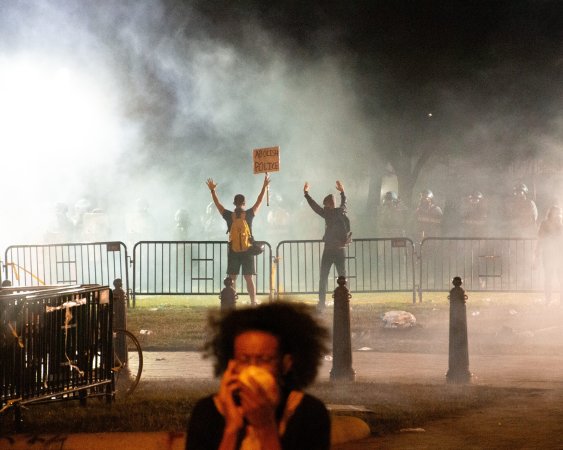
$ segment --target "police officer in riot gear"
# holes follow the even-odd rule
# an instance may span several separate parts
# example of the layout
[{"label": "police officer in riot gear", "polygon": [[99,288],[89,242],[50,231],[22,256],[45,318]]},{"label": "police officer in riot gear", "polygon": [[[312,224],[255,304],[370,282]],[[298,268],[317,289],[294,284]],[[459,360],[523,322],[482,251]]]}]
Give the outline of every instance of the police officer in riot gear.
[{"label": "police officer in riot gear", "polygon": [[480,191],[474,191],[467,196],[464,203],[462,213],[462,229],[464,237],[488,237],[488,214],[487,207],[484,196]]},{"label": "police officer in riot gear", "polygon": [[385,193],[382,199],[382,202],[378,216],[378,236],[383,238],[400,237],[405,237],[406,233],[406,208],[405,208],[396,192],[390,191]]},{"label": "police officer in riot gear", "polygon": [[416,238],[419,243],[426,237],[437,237],[441,235],[441,227],[443,216],[443,212],[441,208],[434,203],[434,195],[432,191],[428,189],[421,191],[419,202],[415,214]]},{"label": "police officer in riot gear", "polygon": [[175,239],[179,241],[184,241],[188,240],[189,213],[185,208],[181,208],[176,211],[174,218],[175,218]]},{"label": "police officer in riot gear", "polygon": [[506,202],[505,217],[506,235],[513,237],[535,237],[537,233],[537,224],[538,212],[536,204],[530,197],[528,187],[522,183],[518,183],[513,188],[513,196]]}]

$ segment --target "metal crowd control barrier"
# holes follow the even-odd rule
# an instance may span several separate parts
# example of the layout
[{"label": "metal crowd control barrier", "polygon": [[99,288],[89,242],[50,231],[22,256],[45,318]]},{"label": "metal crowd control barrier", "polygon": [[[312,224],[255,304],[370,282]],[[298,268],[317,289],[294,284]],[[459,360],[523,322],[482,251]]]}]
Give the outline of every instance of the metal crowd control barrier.
[{"label": "metal crowd control barrier", "polygon": [[[227,261],[228,243],[224,241],[142,241],[136,243],[133,250],[133,286],[132,291],[133,305],[135,305],[137,295],[219,295],[224,286],[223,281],[227,274]],[[272,251],[269,243],[264,242],[264,253],[255,257],[256,271],[257,275],[255,279],[257,295],[271,294],[271,279]],[[243,276],[239,276],[237,280],[237,292],[245,292]]]},{"label": "metal crowd control barrier", "polygon": [[462,276],[465,290],[477,291],[533,292],[542,290],[543,271],[534,268],[534,254],[536,242],[535,238],[456,238],[427,238],[422,241],[420,248],[420,276],[419,295],[421,300],[423,291],[448,291],[450,287],[453,276]]},{"label": "metal crowd control barrier", "polygon": [[116,277],[122,279],[127,291],[129,287],[129,280],[127,264],[128,260],[127,249],[123,242],[97,242],[95,243],[74,243],[35,245],[23,245],[11,246],[6,249],[4,261],[5,279],[9,280],[13,286],[30,286],[68,284],[97,284],[111,286]]},{"label": "metal crowd control barrier", "polygon": [[86,390],[94,387],[105,392],[107,400],[111,401],[112,385],[112,309],[111,294],[108,286],[50,286],[52,287],[4,288],[0,289],[0,361],[0,403],[3,410],[14,405],[17,419],[20,413],[19,407],[28,403],[58,399],[86,398]]},{"label": "metal crowd control barrier", "polygon": [[[413,302],[416,302],[415,275],[415,254],[413,241],[407,238],[362,238],[353,240],[347,249],[346,262],[348,285],[349,290],[354,293],[383,292],[413,292]],[[278,295],[289,294],[313,294],[318,292],[320,265],[324,243],[319,240],[280,241],[276,249],[277,272],[276,277],[276,290]],[[335,289],[337,275],[333,266],[332,278],[329,276],[327,293]]]}]

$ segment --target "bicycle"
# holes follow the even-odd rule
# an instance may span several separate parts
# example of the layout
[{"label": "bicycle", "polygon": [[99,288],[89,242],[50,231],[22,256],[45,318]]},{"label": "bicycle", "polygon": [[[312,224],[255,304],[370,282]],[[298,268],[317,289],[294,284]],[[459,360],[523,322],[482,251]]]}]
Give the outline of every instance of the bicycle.
[{"label": "bicycle", "polygon": [[117,329],[113,331],[113,362],[112,366],[113,378],[113,397],[117,399],[131,395],[139,383],[141,377],[143,366],[143,356],[141,346],[137,338],[130,332],[124,329]]}]

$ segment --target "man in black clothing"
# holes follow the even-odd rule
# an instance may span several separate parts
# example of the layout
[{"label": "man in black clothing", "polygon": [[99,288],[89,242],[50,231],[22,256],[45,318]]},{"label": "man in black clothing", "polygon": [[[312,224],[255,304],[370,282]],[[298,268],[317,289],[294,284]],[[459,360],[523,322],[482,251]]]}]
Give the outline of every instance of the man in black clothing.
[{"label": "man in black clothing", "polygon": [[345,248],[349,242],[350,234],[343,231],[343,220],[347,220],[345,216],[346,212],[346,198],[343,186],[341,182],[336,180],[336,188],[340,193],[341,200],[340,207],[335,207],[335,200],[332,194],[326,196],[323,201],[323,208],[319,205],[310,197],[309,192],[310,185],[307,181],[304,186],[304,194],[308,203],[315,212],[325,219],[325,232],[323,238],[324,248],[321,260],[320,276],[319,281],[319,298],[318,309],[324,309],[326,305],[326,293],[329,273],[333,263],[337,269],[338,276],[346,276],[345,259]]}]

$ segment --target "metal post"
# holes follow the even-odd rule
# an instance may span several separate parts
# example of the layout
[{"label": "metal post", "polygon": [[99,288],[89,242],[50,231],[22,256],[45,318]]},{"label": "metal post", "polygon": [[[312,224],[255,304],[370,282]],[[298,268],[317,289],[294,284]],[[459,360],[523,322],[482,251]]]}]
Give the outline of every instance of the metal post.
[{"label": "metal post", "polygon": [[462,384],[470,382],[472,375],[469,369],[468,342],[466,309],[466,305],[467,296],[463,288],[461,288],[462,281],[460,277],[456,275],[451,282],[455,286],[450,292],[449,299],[450,305],[449,344],[449,368],[446,377],[448,383]]},{"label": "metal post", "polygon": [[[122,279],[118,278],[113,281],[114,288],[113,293],[113,330],[120,329],[126,330],[127,328],[126,314],[127,296],[122,286]],[[115,343],[115,352],[121,361],[127,361],[128,356],[125,338],[124,334],[119,334]]]},{"label": "metal post", "polygon": [[333,366],[330,375],[330,381],[355,381],[355,372],[352,367],[351,335],[350,322],[350,312],[349,303],[351,296],[346,285],[347,279],[343,276],[339,276],[337,280],[338,286],[334,291],[333,341]]},{"label": "metal post", "polygon": [[235,309],[236,305],[236,300],[238,299],[238,295],[235,290],[233,286],[233,280],[229,277],[225,277],[224,282],[225,288],[221,292],[220,297],[221,311],[224,312]]}]

